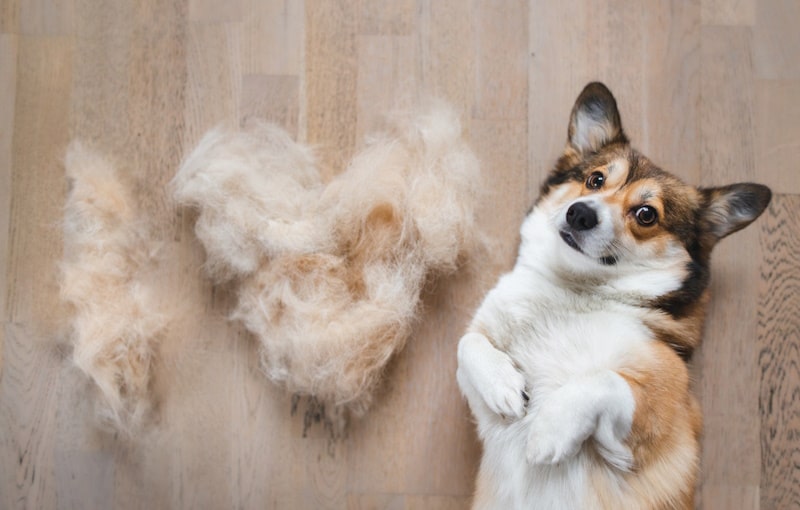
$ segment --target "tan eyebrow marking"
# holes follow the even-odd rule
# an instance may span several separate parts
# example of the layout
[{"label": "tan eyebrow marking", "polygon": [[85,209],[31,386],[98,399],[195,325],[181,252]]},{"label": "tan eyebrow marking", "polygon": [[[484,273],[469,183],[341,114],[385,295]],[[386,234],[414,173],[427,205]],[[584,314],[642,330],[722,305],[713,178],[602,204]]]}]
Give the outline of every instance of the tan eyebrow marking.
[{"label": "tan eyebrow marking", "polygon": [[607,175],[607,180],[606,184],[609,186],[617,187],[624,183],[628,172],[628,167],[627,160],[621,158],[617,158],[607,164],[605,168]]}]

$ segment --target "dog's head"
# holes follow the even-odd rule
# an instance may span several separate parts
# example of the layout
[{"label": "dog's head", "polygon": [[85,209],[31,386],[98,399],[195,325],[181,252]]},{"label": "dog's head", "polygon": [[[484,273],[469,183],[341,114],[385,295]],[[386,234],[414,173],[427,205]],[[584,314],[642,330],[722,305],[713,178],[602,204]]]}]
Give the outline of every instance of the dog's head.
[{"label": "dog's head", "polygon": [[536,209],[544,214],[556,248],[551,263],[563,272],[584,278],[595,276],[604,279],[624,278],[638,293],[658,297],[693,285],[701,292],[708,278],[708,261],[711,250],[720,239],[747,226],[763,212],[772,197],[769,188],[759,184],[743,183],[715,188],[697,188],[662,170],[647,158],[632,148],[623,130],[615,98],[602,83],[590,83],[581,93],[573,108],[569,124],[567,145],[564,153],[543,185]]}]

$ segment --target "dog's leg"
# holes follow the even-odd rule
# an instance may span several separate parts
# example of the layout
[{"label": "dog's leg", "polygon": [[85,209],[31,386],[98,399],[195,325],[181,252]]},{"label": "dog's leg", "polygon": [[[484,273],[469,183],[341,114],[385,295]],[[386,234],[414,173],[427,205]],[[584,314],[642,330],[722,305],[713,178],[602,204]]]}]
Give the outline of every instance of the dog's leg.
[{"label": "dog's leg", "polygon": [[462,392],[465,396],[477,420],[480,429],[499,418],[518,419],[524,415],[528,396],[525,392],[525,379],[521,372],[516,368],[508,355],[494,347],[483,334],[472,332],[461,337],[458,348],[458,364],[457,379]]},{"label": "dog's leg", "polygon": [[592,436],[596,439],[601,454],[610,463],[620,469],[627,470],[632,466],[632,453],[625,443],[630,432],[635,408],[634,396],[628,382],[616,372],[610,370],[571,381],[544,398],[532,413],[526,453],[529,462],[537,464],[554,464],[575,455],[586,439]]}]

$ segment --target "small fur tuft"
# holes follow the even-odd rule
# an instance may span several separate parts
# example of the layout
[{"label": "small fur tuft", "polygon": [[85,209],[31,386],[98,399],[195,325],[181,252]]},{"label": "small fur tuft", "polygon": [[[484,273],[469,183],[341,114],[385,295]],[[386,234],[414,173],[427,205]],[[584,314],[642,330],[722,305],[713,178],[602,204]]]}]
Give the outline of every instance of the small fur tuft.
[{"label": "small fur tuft", "polygon": [[208,274],[219,281],[234,280],[238,285],[238,303],[232,313],[262,344],[262,363],[269,378],[291,392],[311,395],[359,414],[366,412],[387,361],[404,346],[419,308],[421,290],[428,278],[453,272],[474,242],[474,213],[479,187],[478,161],[462,140],[457,115],[439,104],[423,115],[397,115],[389,131],[373,136],[347,169],[328,183],[323,183],[310,150],[292,140],[278,127],[257,123],[238,133],[216,129],[205,136],[181,167],[173,181],[175,200],[200,211],[195,232],[206,249]]},{"label": "small fur tuft", "polygon": [[70,307],[69,325],[73,361],[95,384],[101,396],[97,404],[98,417],[118,430],[131,431],[139,425],[151,407],[148,391],[154,351],[168,324],[149,285],[141,281],[139,276],[143,269],[153,263],[156,249],[138,215],[126,188],[120,181],[114,166],[79,142],[73,142],[68,149],[65,162],[67,176],[70,181],[70,190],[66,201],[64,223],[64,257],[61,267],[61,297]]}]

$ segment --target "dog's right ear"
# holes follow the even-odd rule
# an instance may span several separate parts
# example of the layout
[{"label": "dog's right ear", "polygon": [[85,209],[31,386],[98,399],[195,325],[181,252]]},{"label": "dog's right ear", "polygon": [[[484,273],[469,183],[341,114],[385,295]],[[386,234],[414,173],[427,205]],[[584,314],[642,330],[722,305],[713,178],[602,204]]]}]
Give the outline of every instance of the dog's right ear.
[{"label": "dog's right ear", "polygon": [[620,142],[627,143],[627,139],[623,131],[616,101],[609,89],[603,84],[599,82],[592,82],[585,87],[577,99],[572,111],[568,131],[568,149],[572,148],[583,159],[592,154],[597,152],[607,144]]}]

